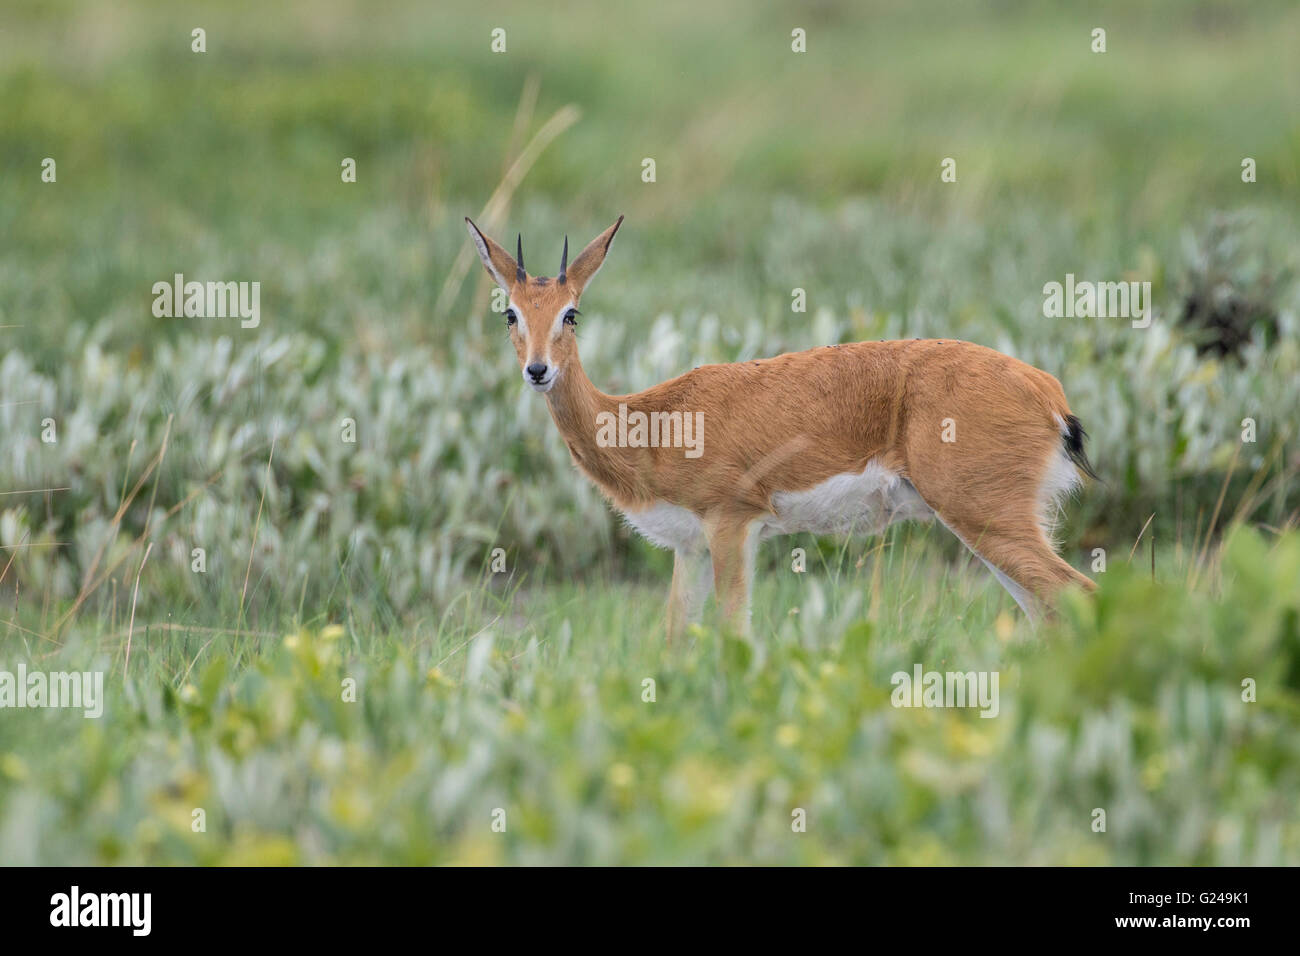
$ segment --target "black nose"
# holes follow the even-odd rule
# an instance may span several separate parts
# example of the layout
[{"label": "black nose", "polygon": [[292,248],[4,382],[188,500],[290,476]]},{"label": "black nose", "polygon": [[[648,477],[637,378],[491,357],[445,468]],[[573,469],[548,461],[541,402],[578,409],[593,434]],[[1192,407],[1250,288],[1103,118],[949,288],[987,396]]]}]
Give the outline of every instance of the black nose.
[{"label": "black nose", "polygon": [[544,377],[548,369],[547,365],[543,363],[532,363],[527,366],[526,370],[529,376],[536,382],[540,382]]}]

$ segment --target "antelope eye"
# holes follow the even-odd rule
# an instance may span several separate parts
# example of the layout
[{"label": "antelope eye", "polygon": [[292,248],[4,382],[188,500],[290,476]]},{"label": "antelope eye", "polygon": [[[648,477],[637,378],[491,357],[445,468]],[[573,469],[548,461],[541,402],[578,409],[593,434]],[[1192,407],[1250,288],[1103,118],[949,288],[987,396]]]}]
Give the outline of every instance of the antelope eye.
[{"label": "antelope eye", "polygon": [[579,313],[576,309],[570,308],[564,315],[564,323],[571,326],[576,326],[576,318]]},{"label": "antelope eye", "polygon": [[516,325],[518,316],[513,308],[508,308],[505,314],[508,327]]}]

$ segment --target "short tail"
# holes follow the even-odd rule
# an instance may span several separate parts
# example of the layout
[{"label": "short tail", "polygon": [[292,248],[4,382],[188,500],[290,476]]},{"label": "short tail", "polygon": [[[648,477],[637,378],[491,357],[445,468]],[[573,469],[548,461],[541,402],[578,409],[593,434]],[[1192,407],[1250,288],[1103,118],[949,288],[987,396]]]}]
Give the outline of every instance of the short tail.
[{"label": "short tail", "polygon": [[1068,458],[1082,471],[1094,480],[1100,478],[1093,469],[1087,457],[1084,445],[1087,434],[1077,417],[1071,414],[1064,417],[1065,429],[1063,435],[1064,450]]}]

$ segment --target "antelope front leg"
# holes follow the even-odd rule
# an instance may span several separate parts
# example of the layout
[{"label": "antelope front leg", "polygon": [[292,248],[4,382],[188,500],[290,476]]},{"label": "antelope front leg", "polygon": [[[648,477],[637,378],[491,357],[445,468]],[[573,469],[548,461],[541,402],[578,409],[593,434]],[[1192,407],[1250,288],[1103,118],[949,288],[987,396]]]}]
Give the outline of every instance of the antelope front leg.
[{"label": "antelope front leg", "polygon": [[674,567],[668,605],[667,640],[670,644],[676,639],[683,636],[687,627],[700,619],[704,604],[713,585],[713,574],[709,553],[701,541],[697,547],[689,550],[678,550],[674,552]]},{"label": "antelope front leg", "polygon": [[715,588],[723,628],[747,637],[750,629],[750,590],[757,537],[748,519],[729,516],[711,521],[707,527],[709,547],[712,556]]}]

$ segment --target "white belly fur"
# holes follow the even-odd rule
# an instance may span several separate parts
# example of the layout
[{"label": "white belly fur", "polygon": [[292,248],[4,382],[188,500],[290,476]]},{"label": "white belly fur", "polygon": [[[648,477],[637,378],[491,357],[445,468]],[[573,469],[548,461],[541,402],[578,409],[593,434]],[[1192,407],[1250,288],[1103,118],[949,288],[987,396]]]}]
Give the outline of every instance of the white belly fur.
[{"label": "white belly fur", "polygon": [[[802,532],[818,534],[875,534],[897,521],[932,518],[934,514],[912,487],[895,472],[870,461],[863,472],[834,475],[812,488],[800,491],[773,493],[772,502],[776,513],[757,520],[762,537]],[[661,501],[645,511],[624,513],[627,522],[655,545],[675,550],[694,550],[704,546],[703,528],[699,518],[687,509]]]},{"label": "white belly fur", "polygon": [[870,461],[861,473],[844,473],[832,476],[814,487],[803,491],[774,493],[772,499],[777,514],[764,520],[764,535],[810,532],[816,534],[876,534],[897,521],[917,518],[928,519],[934,515],[910,484],[896,473]]},{"label": "white belly fur", "polygon": [[625,520],[644,537],[659,547],[680,551],[697,550],[705,545],[702,523],[694,513],[685,508],[665,502],[660,502],[650,508],[639,512],[624,512]]}]

